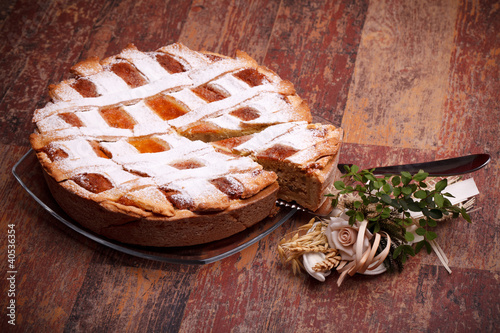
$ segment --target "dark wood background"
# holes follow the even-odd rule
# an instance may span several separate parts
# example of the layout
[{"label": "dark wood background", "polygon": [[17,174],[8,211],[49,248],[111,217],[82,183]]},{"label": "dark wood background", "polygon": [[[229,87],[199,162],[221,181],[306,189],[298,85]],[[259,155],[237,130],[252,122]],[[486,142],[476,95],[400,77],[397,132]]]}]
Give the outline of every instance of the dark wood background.
[{"label": "dark wood background", "polygon": [[[62,0],[6,0],[0,2],[0,133],[2,161],[1,191],[0,320],[2,331],[35,332],[230,332],[332,332],[337,331],[492,332],[500,330],[499,236],[500,226],[500,106],[500,3],[496,1],[435,0],[395,1],[336,0],[312,1],[273,0],[246,1]],[[343,127],[347,135],[340,160],[368,167],[384,164],[419,162],[474,153],[491,153],[492,163],[472,175],[480,190],[472,225],[460,219],[441,228],[439,242],[450,260],[451,276],[433,255],[421,254],[411,260],[402,274],[386,274],[375,277],[358,276],[348,278],[339,289],[334,275],[322,284],[305,275],[293,276],[290,269],[281,264],[275,247],[283,235],[310,218],[301,214],[258,243],[222,261],[202,266],[172,265],[134,258],[105,248],[68,230],[35,203],[13,178],[10,169],[29,148],[32,112],[48,101],[47,86],[68,77],[69,66],[92,55],[103,57],[115,54],[131,42],[141,50],[150,51],[178,40],[194,50],[208,50],[233,56],[239,48],[295,84],[299,94],[309,102],[315,117]],[[16,225],[16,327],[7,324],[7,223]]]}]

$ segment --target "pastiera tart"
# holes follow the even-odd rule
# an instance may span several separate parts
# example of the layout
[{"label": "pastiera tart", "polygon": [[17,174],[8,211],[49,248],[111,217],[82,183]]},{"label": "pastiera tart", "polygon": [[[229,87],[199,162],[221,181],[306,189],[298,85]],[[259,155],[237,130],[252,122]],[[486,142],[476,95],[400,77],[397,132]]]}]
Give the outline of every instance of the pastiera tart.
[{"label": "pastiera tart", "polygon": [[149,52],[141,52],[131,44],[119,54],[102,60],[91,58],[72,66],[73,78],[48,87],[52,102],[34,112],[35,131],[29,138],[44,171],[45,178],[56,201],[71,217],[85,227],[101,235],[130,244],[165,247],[194,245],[221,239],[242,231],[274,213],[276,197],[298,203],[314,211],[324,200],[324,193],[336,178],[342,131],[331,125],[311,124],[311,114],[305,102],[296,94],[292,84],[257,63],[242,51],[232,58],[212,53],[197,52],[177,43]]}]

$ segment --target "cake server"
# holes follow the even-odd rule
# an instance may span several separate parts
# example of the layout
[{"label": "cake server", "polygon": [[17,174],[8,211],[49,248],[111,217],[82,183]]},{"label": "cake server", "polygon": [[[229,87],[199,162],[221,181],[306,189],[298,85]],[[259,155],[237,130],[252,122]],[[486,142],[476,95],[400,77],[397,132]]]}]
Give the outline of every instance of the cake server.
[{"label": "cake server", "polygon": [[[419,170],[423,170],[429,174],[429,176],[448,176],[459,175],[474,172],[486,166],[491,160],[490,155],[486,154],[474,154],[453,158],[433,161],[429,162],[379,167],[374,168],[373,174],[377,175],[398,174],[404,171],[408,172],[412,174],[417,173]],[[346,173],[344,166],[346,165],[350,166],[353,164],[337,164],[341,172]]]}]

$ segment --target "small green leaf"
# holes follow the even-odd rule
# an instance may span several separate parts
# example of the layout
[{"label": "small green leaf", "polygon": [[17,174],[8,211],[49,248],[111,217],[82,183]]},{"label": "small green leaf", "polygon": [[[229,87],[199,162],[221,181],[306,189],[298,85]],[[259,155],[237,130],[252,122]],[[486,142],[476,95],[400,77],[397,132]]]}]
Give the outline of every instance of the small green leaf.
[{"label": "small green leaf", "polygon": [[345,185],[343,181],[342,181],[339,180],[334,182],[334,187],[338,190],[343,190],[345,189]]},{"label": "small green leaf", "polygon": [[411,174],[407,172],[401,172],[402,178],[401,178],[403,185],[407,185],[411,182],[412,178]]},{"label": "small green leaf", "polygon": [[399,246],[394,250],[393,254],[393,258],[395,259],[400,255],[403,250],[403,246],[401,246],[403,245]]},{"label": "small green leaf", "polygon": [[361,186],[363,185],[357,184],[355,188],[356,191],[359,192],[364,192],[363,188],[365,187]]},{"label": "small green leaf", "polygon": [[438,207],[443,207],[444,205],[444,197],[439,193],[434,193],[434,201]]},{"label": "small green leaf", "polygon": [[425,199],[427,195],[427,192],[423,190],[419,190],[415,192],[414,196],[419,199]]},{"label": "small green leaf", "polygon": [[392,200],[392,199],[389,195],[385,194],[383,194],[381,195],[381,199],[384,203],[389,204],[391,204]]},{"label": "small green leaf", "polygon": [[404,245],[404,250],[406,254],[413,256],[415,256],[415,252],[412,246],[408,245]]},{"label": "small green leaf", "polygon": [[415,240],[413,239],[415,238],[413,233],[409,232],[406,232],[404,236],[407,242],[411,242]]},{"label": "small green leaf", "polygon": [[397,199],[393,199],[392,198],[391,203],[390,205],[395,208],[399,210],[400,208],[401,210],[401,205],[399,203]]},{"label": "small green leaf", "polygon": [[352,165],[351,167],[351,171],[354,175],[354,173],[358,173],[359,169],[360,168],[356,165]]},{"label": "small green leaf", "polygon": [[383,210],[383,211],[381,215],[382,218],[388,218],[390,216],[391,210],[389,207],[385,207]]},{"label": "small green leaf", "polygon": [[442,218],[443,216],[443,214],[441,210],[437,209],[431,209],[428,216],[434,219],[438,220]]},{"label": "small green leaf", "polygon": [[408,208],[409,210],[414,212],[418,212],[422,211],[421,207],[416,203],[415,202],[412,202],[408,203]]},{"label": "small green leaf", "polygon": [[374,181],[374,182],[378,180],[377,179],[373,174],[369,173],[367,173],[366,175],[365,173],[365,178],[366,176],[367,180]]},{"label": "small green leaf", "polygon": [[426,232],[427,231],[423,228],[420,227],[416,229],[415,232],[417,235],[424,236]]},{"label": "small green leaf", "polygon": [[471,223],[471,219],[465,208],[462,208],[460,214],[461,212],[462,217],[468,222]]},{"label": "small green leaf", "polygon": [[361,222],[362,221],[365,219],[364,216],[365,215],[361,212],[356,212],[356,219]]},{"label": "small green leaf", "polygon": [[412,193],[412,189],[410,187],[406,186],[402,188],[402,193],[406,195],[411,195]]},{"label": "small green leaf", "polygon": [[419,253],[422,248],[423,248],[424,244],[424,243],[425,242],[421,241],[417,243],[415,247],[415,253]]},{"label": "small green leaf", "polygon": [[430,254],[432,253],[432,247],[429,242],[428,242],[424,240],[425,241],[422,241],[426,247],[427,253]]},{"label": "small green leaf", "polygon": [[418,182],[425,180],[428,176],[429,174],[423,171],[424,170],[419,170],[419,172],[413,176],[413,179]]},{"label": "small green leaf", "polygon": [[392,192],[392,188],[390,184],[388,183],[387,183],[383,185],[383,189],[385,193],[390,194]]},{"label": "small green leaf", "polygon": [[425,238],[429,240],[429,241],[431,240],[435,240],[433,239],[437,238],[437,234],[436,233],[432,231],[428,231],[425,236]]},{"label": "small green leaf", "polygon": [[431,227],[436,227],[437,225],[437,221],[433,220],[435,219],[429,218],[428,217],[427,224]]},{"label": "small green leaf", "polygon": [[393,186],[398,186],[401,182],[401,180],[399,176],[394,176],[391,181]]},{"label": "small green leaf", "polygon": [[410,183],[411,179],[411,178],[402,177],[402,183],[405,187],[406,186]]},{"label": "small green leaf", "polygon": [[406,201],[401,199],[400,198],[399,203],[404,210],[408,210],[408,205]]},{"label": "small green leaf", "polygon": [[353,205],[354,205],[354,208],[358,209],[362,206],[362,202],[358,201],[355,201]]},{"label": "small green leaf", "polygon": [[354,210],[348,210],[346,213],[346,215],[351,217],[355,215],[356,211]]},{"label": "small green leaf", "polygon": [[410,173],[406,171],[402,171],[401,174],[402,176],[406,178],[410,178],[412,177]]},{"label": "small green leaf", "polygon": [[436,191],[440,192],[446,188],[447,186],[447,179],[445,178],[443,179],[437,183],[436,182],[435,189]]},{"label": "small green leaf", "polygon": [[353,177],[356,181],[363,183],[363,181],[362,177],[357,174],[353,174],[352,178]]}]

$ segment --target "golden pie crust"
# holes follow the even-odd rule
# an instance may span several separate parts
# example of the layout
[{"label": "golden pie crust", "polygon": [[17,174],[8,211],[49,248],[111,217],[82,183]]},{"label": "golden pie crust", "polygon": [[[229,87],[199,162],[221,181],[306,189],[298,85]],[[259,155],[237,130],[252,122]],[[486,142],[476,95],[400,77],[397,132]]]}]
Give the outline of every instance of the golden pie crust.
[{"label": "golden pie crust", "polygon": [[240,52],[233,58],[213,53],[194,51],[177,42],[152,52],[142,52],[131,44],[119,54],[102,60],[94,57],[81,62],[70,68],[73,77],[49,87],[51,102],[34,112],[35,131],[30,137],[30,141],[44,170],[46,180],[55,199],[68,214],[83,226],[106,237],[130,244],[164,247],[196,245],[222,239],[244,230],[274,213],[276,197],[298,203],[314,211],[324,202],[326,191],[336,178],[342,131],[331,125],[311,124],[311,114],[307,104],[296,94],[292,84],[258,63],[245,53]]}]

